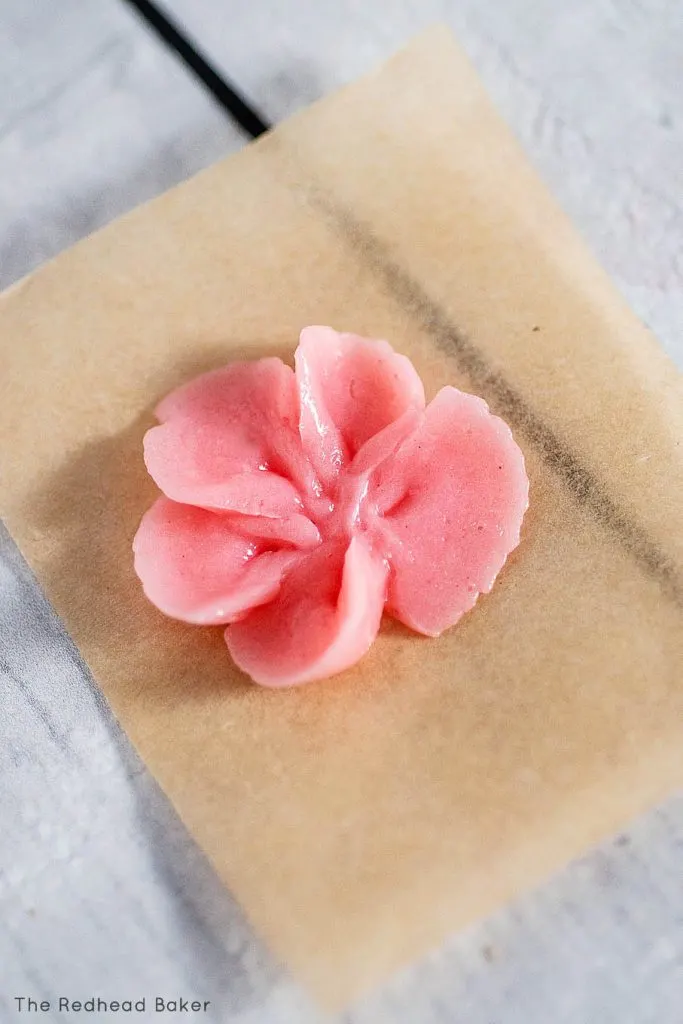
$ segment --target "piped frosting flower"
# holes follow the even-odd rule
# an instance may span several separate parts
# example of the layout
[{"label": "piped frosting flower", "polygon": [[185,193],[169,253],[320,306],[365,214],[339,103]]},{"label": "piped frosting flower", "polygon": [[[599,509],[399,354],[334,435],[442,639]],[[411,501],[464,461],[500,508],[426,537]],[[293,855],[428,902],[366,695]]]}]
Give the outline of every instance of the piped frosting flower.
[{"label": "piped frosting flower", "polygon": [[384,611],[421,633],[434,637],[455,624],[493,584],[510,551],[519,543],[521,522],[529,501],[524,459],[507,425],[479,398],[445,386],[426,407],[422,383],[409,360],[386,343],[316,326],[302,331],[293,369],[277,358],[235,363],[198,377],[168,395],[155,410],[160,424],[147,432],[144,443],[146,467],[163,493],[143,518],[134,541],[135,567],[149,600],[165,614],[190,623],[224,625],[226,644],[236,664],[262,686],[287,686],[335,675],[360,660],[374,640]]}]

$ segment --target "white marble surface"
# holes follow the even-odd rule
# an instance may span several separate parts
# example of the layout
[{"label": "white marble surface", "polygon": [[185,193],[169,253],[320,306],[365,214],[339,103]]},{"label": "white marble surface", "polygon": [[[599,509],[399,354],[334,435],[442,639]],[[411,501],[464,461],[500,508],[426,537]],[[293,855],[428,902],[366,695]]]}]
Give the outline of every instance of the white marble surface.
[{"label": "white marble surface", "polygon": [[[172,995],[212,1000],[207,1022],[303,1024],[320,1019],[303,994],[262,948],[122,736],[64,632],[6,533],[0,534],[0,1021],[77,1020],[76,1015],[18,1013],[17,994],[40,999]],[[213,57],[274,121],[369,68],[429,21],[446,20],[455,30],[528,153],[639,314],[650,323],[679,365],[683,363],[683,8],[678,0],[493,0],[485,5],[473,0],[260,0],[259,4],[205,0],[172,0],[169,5]],[[182,179],[245,141],[197,85],[118,0],[0,0],[0,282],[5,285],[128,207]],[[346,1024],[548,1024],[680,1024],[683,1019],[683,800],[679,798],[647,816],[544,886],[411,967],[343,1016]]]}]

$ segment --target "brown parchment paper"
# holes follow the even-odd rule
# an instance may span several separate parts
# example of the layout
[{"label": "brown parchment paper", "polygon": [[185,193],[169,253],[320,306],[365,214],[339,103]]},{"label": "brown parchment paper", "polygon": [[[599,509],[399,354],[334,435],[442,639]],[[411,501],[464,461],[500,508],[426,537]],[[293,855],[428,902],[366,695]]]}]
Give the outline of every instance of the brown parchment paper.
[{"label": "brown parchment paper", "polygon": [[[626,307],[528,165],[447,32],[434,29],[373,75],[311,108],[259,142],[89,239],[7,293],[0,304],[2,465],[0,512],[89,664],[119,720],[193,834],[275,953],[328,1005],[338,1005],[467,923],[539,880],[683,781],[681,524],[683,407],[680,380],[650,335]],[[279,693],[252,687],[231,665],[219,632],[171,623],[146,604],[133,574],[130,543],[141,515],[155,495],[140,453],[155,401],[183,379],[236,357],[292,354],[300,327],[318,322],[389,339],[415,362],[430,395],[448,381],[479,393],[512,424],[528,461],[532,499],[521,542],[491,594],[454,630],[432,642],[390,623],[359,667],[329,682]]]}]

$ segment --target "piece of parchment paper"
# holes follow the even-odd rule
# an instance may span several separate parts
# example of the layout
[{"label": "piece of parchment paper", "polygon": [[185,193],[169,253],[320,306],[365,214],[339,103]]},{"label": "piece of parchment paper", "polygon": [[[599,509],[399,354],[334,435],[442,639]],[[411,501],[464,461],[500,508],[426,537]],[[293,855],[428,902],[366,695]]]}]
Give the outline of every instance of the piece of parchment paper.
[{"label": "piece of parchment paper", "polygon": [[[433,29],[377,72],[297,116],[264,139],[93,236],[8,292],[0,303],[0,512],[83,654],[116,715],[190,830],[277,956],[328,1006],[338,1006],[459,928],[545,876],[683,781],[682,553],[683,407],[681,381],[646,329],[636,320],[533,173],[447,32]],[[388,621],[362,664],[334,680],[278,693],[253,686],[231,665],[220,631],[173,624],[145,602],[132,568],[131,537],[156,492],[143,467],[141,443],[156,401],[179,382],[232,359],[276,353],[290,360],[301,327],[312,322],[386,338],[414,361],[430,397],[446,382],[477,392],[510,422],[527,459],[532,498],[521,541],[491,594],[440,640],[423,639]]]}]

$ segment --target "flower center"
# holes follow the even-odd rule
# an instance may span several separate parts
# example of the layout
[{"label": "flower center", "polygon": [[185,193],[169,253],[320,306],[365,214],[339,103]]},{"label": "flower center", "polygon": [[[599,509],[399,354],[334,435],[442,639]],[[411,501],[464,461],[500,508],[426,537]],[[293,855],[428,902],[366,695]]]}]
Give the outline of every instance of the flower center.
[{"label": "flower center", "polygon": [[349,541],[353,535],[363,528],[364,510],[368,487],[368,476],[344,473],[338,478],[333,497],[323,497],[315,501],[312,508],[310,501],[308,512],[310,517],[316,524],[324,541],[342,539]]}]

